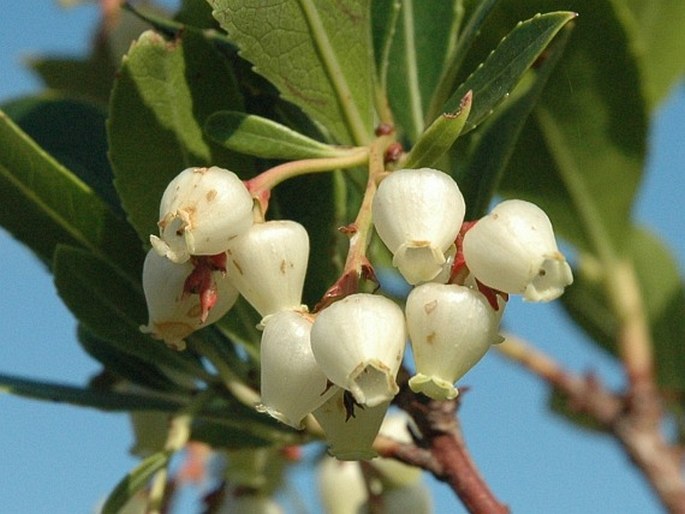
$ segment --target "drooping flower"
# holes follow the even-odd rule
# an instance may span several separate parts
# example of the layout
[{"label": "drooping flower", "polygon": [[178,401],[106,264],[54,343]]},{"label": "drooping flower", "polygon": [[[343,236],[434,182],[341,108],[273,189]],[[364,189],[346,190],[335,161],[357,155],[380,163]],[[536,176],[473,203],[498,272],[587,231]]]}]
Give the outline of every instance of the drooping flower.
[{"label": "drooping flower", "polygon": [[256,223],[242,234],[231,241],[228,248],[228,271],[230,279],[247,301],[264,317],[285,309],[301,309],[303,286],[307,268],[309,253],[309,241],[307,232],[302,225],[293,221],[285,220],[276,220],[263,223]]},{"label": "drooping flower", "polygon": [[327,379],[314,358],[311,348],[310,335],[313,321],[309,315],[295,311],[279,311],[268,318],[261,339],[261,393],[262,403],[257,409],[268,414],[282,422],[298,429],[302,428],[302,421],[305,416],[320,406],[334,394],[338,388],[329,384]]},{"label": "drooping flower", "polygon": [[522,294],[525,300],[537,302],[551,301],[559,297],[567,286],[573,282],[572,271],[565,258],[558,249],[551,223],[545,212],[534,204],[521,200],[508,200],[499,204],[487,215],[479,220],[475,224],[464,236],[463,249],[466,265],[478,281],[494,289],[512,294]]},{"label": "drooping flower", "polygon": [[465,210],[465,202],[457,184],[449,175],[431,168],[405,169],[394,171],[380,183],[373,202],[373,223],[380,238],[393,254],[393,264],[411,285],[434,279],[440,272],[446,259],[445,255],[453,244],[463,221]]},{"label": "drooping flower", "polygon": [[245,185],[236,174],[227,170],[214,166],[209,168],[188,168],[177,175],[167,186],[160,203],[160,218],[158,223],[160,230],[160,237],[150,236],[151,243],[157,252],[176,263],[186,262],[192,255],[215,255],[226,251],[230,240],[248,229],[252,223],[252,214],[253,200]]},{"label": "drooping flower", "polygon": [[211,308],[203,307],[201,295],[187,291],[186,282],[194,270],[194,266],[189,260],[178,265],[151,249],[147,254],[144,262],[142,282],[148,310],[149,320],[147,325],[139,327],[141,331],[163,341],[172,348],[180,350],[185,348],[185,338],[193,332],[217,321],[228,312],[238,298],[238,292],[221,271],[210,272],[211,287],[215,294]]},{"label": "drooping flower", "polygon": [[317,466],[317,478],[319,493],[326,514],[356,514],[366,501],[368,496],[367,488],[361,468],[358,462],[350,461],[342,461],[325,455]]},{"label": "drooping flower", "polygon": [[331,455],[341,460],[365,460],[374,458],[378,455],[372,446],[380,427],[389,406],[389,401],[382,402],[372,407],[356,405],[351,401],[350,393],[342,389],[338,389],[335,394],[316,410],[312,414],[324,431]]},{"label": "drooping flower", "polygon": [[502,313],[493,309],[483,294],[469,287],[453,284],[426,283],[414,288],[408,297],[405,308],[409,335],[416,367],[416,374],[409,380],[409,386],[413,391],[422,393],[434,399],[452,399],[459,393],[453,384],[458,380],[484,356],[491,344],[499,342],[498,329]]},{"label": "drooping flower", "polygon": [[401,309],[393,301],[378,295],[358,293],[348,296],[322,310],[316,317],[311,334],[312,351],[317,362],[330,381],[351,392],[357,402],[362,405],[372,407],[391,400],[399,391],[395,380],[403,355],[406,337],[404,317]]}]

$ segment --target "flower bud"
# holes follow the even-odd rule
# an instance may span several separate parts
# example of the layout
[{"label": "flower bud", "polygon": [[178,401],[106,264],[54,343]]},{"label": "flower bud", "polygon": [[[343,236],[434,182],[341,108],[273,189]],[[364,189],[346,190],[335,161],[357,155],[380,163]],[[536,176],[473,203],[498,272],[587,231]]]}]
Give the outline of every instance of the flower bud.
[{"label": "flower bud", "polygon": [[302,421],[305,416],[320,406],[335,393],[337,387],[331,386],[315,360],[311,349],[310,334],[313,322],[308,315],[294,311],[281,311],[269,317],[261,337],[261,393],[262,403],[257,409],[296,429],[302,428]]},{"label": "flower bud", "polygon": [[559,252],[551,223],[545,212],[532,203],[520,200],[508,200],[499,204],[487,215],[478,221],[464,236],[463,249],[466,264],[473,275],[482,283],[494,289],[512,294],[522,294],[525,300],[539,302],[551,301],[559,297],[567,286],[574,282],[571,270],[563,255]]},{"label": "flower bud", "polygon": [[349,393],[339,388],[332,397],[312,413],[315,418],[325,433],[330,454],[340,460],[364,460],[371,459],[377,456],[372,446],[389,405],[389,400],[372,407],[366,407],[354,404],[350,399]]},{"label": "flower bud", "polygon": [[309,241],[307,231],[298,223],[286,219],[255,224],[247,231],[230,242],[228,249],[229,260],[228,265],[230,279],[247,301],[264,317],[285,309],[297,309],[301,307],[302,293],[309,255]]},{"label": "flower bud", "polygon": [[220,271],[210,273],[216,290],[216,302],[208,312],[206,320],[202,322],[203,310],[199,295],[188,293],[185,289],[186,280],[194,268],[190,261],[178,265],[153,250],[149,250],[144,261],[142,282],[148,309],[149,319],[148,324],[140,327],[141,332],[149,334],[154,338],[163,340],[166,344],[175,349],[181,350],[185,348],[184,338],[193,332],[217,321],[230,310],[237,299],[238,292]]},{"label": "flower bud", "polygon": [[478,362],[485,355],[491,344],[499,342],[498,329],[501,311],[497,312],[491,307],[484,295],[473,289],[464,286],[449,284],[426,283],[414,288],[407,298],[406,309],[407,325],[416,367],[416,373],[409,381],[410,388],[434,399],[452,399],[459,393],[453,384]]},{"label": "flower bud", "polygon": [[252,214],[253,200],[246,187],[236,174],[230,171],[214,166],[209,168],[189,168],[183,171],[170,182],[163,195],[160,204],[160,237],[151,236],[150,241],[157,252],[175,262],[180,263],[187,261],[191,255],[215,255],[226,251],[229,240],[248,229],[252,223]]},{"label": "flower bud", "polygon": [[312,329],[311,337],[312,351],[317,362],[330,381],[351,392],[357,402],[362,405],[372,407],[391,400],[399,391],[395,379],[402,359],[406,337],[404,317],[401,309],[391,300],[378,295],[359,293],[350,295],[322,310],[317,316]]},{"label": "flower bud", "polygon": [[439,274],[445,261],[445,254],[454,242],[461,226],[465,212],[465,204],[464,199],[455,181],[448,175],[440,171],[428,168],[404,169],[393,172],[380,183],[373,202],[373,222],[380,238],[393,254],[393,264],[411,285],[431,280]]}]

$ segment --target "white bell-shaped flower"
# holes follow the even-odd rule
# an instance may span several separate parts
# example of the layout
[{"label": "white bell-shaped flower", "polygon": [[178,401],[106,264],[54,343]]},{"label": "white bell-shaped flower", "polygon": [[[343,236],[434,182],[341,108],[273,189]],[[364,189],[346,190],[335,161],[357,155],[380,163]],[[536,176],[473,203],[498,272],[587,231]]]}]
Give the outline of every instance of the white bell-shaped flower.
[{"label": "white bell-shaped flower", "polygon": [[[390,513],[434,514],[432,497],[427,485],[421,482],[418,482],[400,487],[383,490],[380,500],[383,507],[383,512]],[[367,504],[354,514],[366,514],[373,512]]]},{"label": "white bell-shaped flower", "polygon": [[498,334],[499,323],[502,313],[493,309],[483,294],[469,287],[452,284],[425,283],[414,288],[408,297],[405,308],[409,335],[416,367],[416,373],[409,381],[410,388],[434,399],[451,399],[457,396],[458,390],[452,385],[459,379],[483,357],[491,345],[500,341]]},{"label": "white bell-shaped flower", "polygon": [[359,510],[367,500],[368,494],[363,474],[359,463],[351,461],[341,461],[325,455],[317,466],[317,479],[320,498],[326,514],[358,514]]},{"label": "white bell-shaped flower", "polygon": [[377,454],[372,446],[380,427],[389,406],[389,400],[372,407],[356,405],[350,399],[349,393],[339,388],[335,394],[320,407],[311,413],[324,431],[331,455],[341,460],[366,460],[374,458]]},{"label": "white bell-shaped flower", "polygon": [[230,279],[247,301],[264,317],[286,309],[297,309],[301,307],[302,293],[309,255],[309,237],[303,226],[293,221],[285,220],[278,220],[262,223],[256,223],[244,233],[231,241],[228,248],[228,271]]},{"label": "white bell-shaped flower", "polygon": [[[421,468],[406,464],[396,459],[390,458],[377,458],[372,461],[371,465],[377,472],[384,489],[400,487],[413,484],[418,484],[421,480],[422,472]],[[395,410],[388,413],[383,421],[378,434],[402,443],[414,443],[409,431],[408,426],[412,421],[408,414],[402,410]],[[406,512],[413,512],[411,509]]]},{"label": "white bell-shaped flower", "polygon": [[573,282],[572,271],[564,256],[559,252],[551,223],[545,212],[534,204],[521,200],[508,200],[499,204],[487,215],[478,221],[464,236],[463,249],[466,264],[473,275],[482,283],[494,289],[512,294],[522,294],[525,300],[537,302],[551,301],[559,297],[567,286]]},{"label": "white bell-shaped flower", "polygon": [[172,348],[180,350],[185,348],[185,338],[193,332],[217,321],[228,312],[238,298],[238,292],[224,275],[218,271],[212,273],[212,278],[216,292],[216,302],[208,312],[206,320],[202,321],[202,308],[199,295],[190,293],[185,290],[185,282],[194,269],[190,261],[178,265],[153,250],[147,253],[144,263],[142,281],[149,317],[148,325],[139,327],[141,331],[163,341]]},{"label": "white bell-shaped flower", "polygon": [[158,253],[177,263],[185,262],[193,255],[215,255],[226,251],[229,241],[249,228],[253,220],[252,214],[253,200],[245,185],[235,173],[218,167],[214,166],[209,168],[194,167],[184,170],[169,183],[160,201],[160,237],[150,236],[151,243]]},{"label": "white bell-shaped flower", "polygon": [[322,310],[316,317],[311,334],[312,350],[318,364],[331,382],[351,392],[357,402],[362,405],[372,407],[391,400],[399,390],[395,380],[403,355],[406,338],[406,329],[402,311],[393,301],[378,295],[359,293],[348,296]]},{"label": "white bell-shaped flower", "polygon": [[394,171],[380,183],[373,202],[373,222],[380,238],[393,254],[393,264],[411,285],[431,280],[439,274],[446,259],[445,254],[454,242],[462,224],[465,212],[465,202],[457,184],[449,175],[434,169],[423,168],[419,169],[405,169]]},{"label": "white bell-shaped flower", "polygon": [[333,395],[338,388],[329,384],[327,378],[315,360],[311,349],[310,336],[313,321],[310,315],[295,311],[281,311],[269,317],[261,337],[261,395],[262,403],[257,409],[296,429],[302,428],[302,421],[305,416],[320,406]]}]

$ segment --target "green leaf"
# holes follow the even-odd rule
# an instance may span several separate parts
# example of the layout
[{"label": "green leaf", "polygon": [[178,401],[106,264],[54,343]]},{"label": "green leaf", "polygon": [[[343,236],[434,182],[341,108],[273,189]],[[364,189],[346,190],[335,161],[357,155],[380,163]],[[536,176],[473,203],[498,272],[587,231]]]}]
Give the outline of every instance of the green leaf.
[{"label": "green leaf", "polygon": [[456,112],[442,115],[433,122],[419,138],[402,165],[407,168],[416,168],[432,166],[450,149],[462,131],[468,119],[472,102],[472,94],[468,91]]},{"label": "green leaf", "polygon": [[[636,228],[632,231],[628,246],[636,272],[654,346],[659,386],[667,390],[685,391],[685,377],[682,372],[685,367],[685,348],[682,343],[685,338],[685,288],[680,277],[675,259],[669,251],[657,237],[645,229]],[[591,258],[581,259],[581,268],[576,274],[576,282],[570,287],[562,298],[563,305],[578,324],[606,350],[617,357],[618,323],[610,308],[596,269],[597,263]]]},{"label": "green leaf", "polygon": [[393,41],[395,37],[401,4],[401,0],[373,0],[371,4],[372,32],[376,72],[379,85],[383,92],[387,94],[387,75]]},{"label": "green leaf", "polygon": [[339,143],[361,145],[369,142],[373,135],[373,87],[369,0],[353,2],[315,2],[311,0],[278,0],[266,4],[258,0],[208,0],[214,9],[214,16],[240,49],[241,56],[254,64],[255,70],[274,84],[284,98],[297,105],[326,128]]},{"label": "green leaf", "polygon": [[143,360],[122,351],[115,345],[104,339],[97,336],[83,324],[79,324],[77,332],[79,344],[92,357],[102,364],[107,371],[134,384],[153,390],[178,393],[185,390],[174,382],[157,367]]},{"label": "green leaf", "polygon": [[[607,1],[575,0],[568,5],[581,13],[582,23],[578,23],[555,73],[549,80],[544,93],[522,135],[503,179],[501,190],[505,195],[519,197],[536,203],[548,213],[557,231],[576,245],[596,253],[602,246],[618,253],[625,245],[633,200],[643,168],[646,147],[647,123],[636,62],[629,48],[625,33]],[[543,9],[552,5],[553,1],[531,1],[525,9]]]},{"label": "green leaf", "polygon": [[486,213],[511,156],[517,144],[522,130],[529,116],[540,97],[548,80],[561,57],[572,31],[572,26],[567,25],[546,51],[546,57],[539,67],[528,72],[528,75],[501,108],[481,126],[469,148],[457,147],[452,155],[456,161],[466,161],[465,166],[454,176],[466,200],[466,219],[473,220],[478,219]]},{"label": "green leaf", "polygon": [[[468,53],[481,31],[483,23],[499,0],[483,0],[476,3],[471,13],[467,13],[468,20],[464,28],[460,32],[456,44],[446,56],[446,63],[436,87],[428,109],[427,121],[434,119],[441,113],[440,109],[457,86],[458,76]],[[465,15],[459,13],[460,18]]]},{"label": "green leaf", "polygon": [[331,146],[312,139],[272,120],[258,116],[232,111],[219,111],[208,118],[205,125],[205,130],[208,136],[217,143],[233,151],[262,158],[272,159],[293,160],[312,158],[338,157],[342,151]]},{"label": "green leaf", "polygon": [[173,452],[169,450],[165,450],[153,454],[145,459],[133,470],[124,477],[110,494],[101,509],[101,514],[120,514],[128,501],[137,493],[143,489],[154,474],[158,471],[168,466],[171,457]]},{"label": "green leaf", "polygon": [[86,184],[41,148],[4,114],[0,111],[0,214],[0,223],[48,264],[58,243],[84,247],[124,271],[131,280],[139,275],[142,261],[139,245],[129,225],[114,214],[106,203]]},{"label": "green leaf", "polygon": [[[388,65],[387,92],[396,122],[409,143],[415,142],[424,129],[430,100],[448,59],[455,45],[460,21],[459,8],[461,2],[449,1],[432,2],[429,9],[420,0],[403,0],[397,23],[397,29],[390,52]],[[458,104],[452,108],[442,112],[455,112],[458,108]],[[465,95],[465,90],[459,100]]]},{"label": "green leaf", "polygon": [[28,61],[29,66],[42,80],[49,89],[73,96],[86,98],[103,106],[107,105],[117,67],[117,60],[111,48],[107,38],[95,38],[91,55],[84,59],[49,57],[41,57],[33,58]]},{"label": "green leaf", "polygon": [[500,43],[490,55],[452,95],[443,108],[444,112],[455,111],[463,97],[470,89],[473,93],[474,100],[467,126],[467,131],[478,125],[491,114],[496,106],[509,95],[524,74],[535,62],[562,27],[578,16],[572,12],[554,12],[535,16],[524,22],[520,22]]},{"label": "green leaf", "polygon": [[682,77],[685,72],[685,10],[680,0],[612,0],[612,4],[630,37],[630,43],[638,62],[643,83],[643,89],[648,103],[653,109],[660,100],[664,99],[670,90]]},{"label": "green leaf", "polygon": [[146,322],[146,307],[141,290],[133,287],[114,272],[106,262],[85,250],[60,245],[55,253],[54,266],[55,282],[59,295],[75,316],[98,337],[104,339],[114,348],[154,366],[164,366],[177,371],[181,374],[211,380],[209,375],[198,361],[187,352],[181,353],[170,350],[163,343],[156,341],[141,333],[138,327]]},{"label": "green leaf", "polygon": [[92,103],[73,99],[60,95],[24,97],[5,104],[3,108],[8,116],[44,150],[81,179],[109,204],[112,210],[123,218],[124,214],[113,184],[113,175],[107,154],[108,150],[105,126],[106,112]]},{"label": "green leaf", "polygon": [[175,411],[183,406],[180,402],[134,393],[122,393],[101,389],[77,387],[49,382],[31,380],[4,374],[0,374],[0,393],[5,393],[43,401],[60,402],[82,407],[89,407],[107,411],[154,410]]},{"label": "green leaf", "polygon": [[205,120],[214,112],[224,109],[243,110],[242,99],[226,59],[201,35],[193,31],[186,31],[170,42],[154,32],[145,32],[133,46],[125,58],[112,94],[108,127],[110,154],[116,179],[115,184],[130,220],[142,240],[147,241],[150,234],[157,233],[158,207],[163,191],[172,178],[187,167],[216,165],[230,169],[246,179],[251,175],[251,161],[226,150],[208,140],[202,130]]}]

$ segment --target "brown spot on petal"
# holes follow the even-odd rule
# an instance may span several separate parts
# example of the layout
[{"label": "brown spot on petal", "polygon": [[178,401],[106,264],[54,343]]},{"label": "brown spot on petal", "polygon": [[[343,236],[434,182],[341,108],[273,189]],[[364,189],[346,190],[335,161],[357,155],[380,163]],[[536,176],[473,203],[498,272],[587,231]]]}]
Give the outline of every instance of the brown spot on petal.
[{"label": "brown spot on petal", "polygon": [[280,272],[285,275],[287,267],[287,263],[285,259],[284,258],[281,262],[280,267]]},{"label": "brown spot on petal", "polygon": [[435,341],[436,334],[435,332],[431,332],[431,333],[427,335],[426,340],[427,344],[432,345],[433,345]]},{"label": "brown spot on petal", "polygon": [[230,261],[235,267],[240,274],[243,275],[244,273],[241,267],[238,262],[234,259]]},{"label": "brown spot on petal", "polygon": [[424,305],[424,310],[426,314],[430,314],[434,311],[438,304],[438,300],[434,300]]},{"label": "brown spot on petal", "polygon": [[213,189],[206,193],[206,198],[207,202],[210,202],[214,200],[218,194],[217,190]]}]

